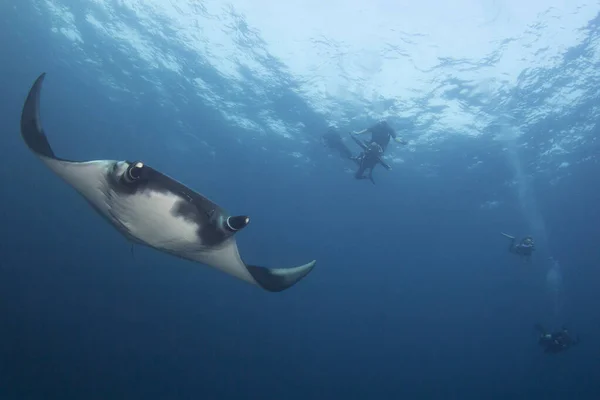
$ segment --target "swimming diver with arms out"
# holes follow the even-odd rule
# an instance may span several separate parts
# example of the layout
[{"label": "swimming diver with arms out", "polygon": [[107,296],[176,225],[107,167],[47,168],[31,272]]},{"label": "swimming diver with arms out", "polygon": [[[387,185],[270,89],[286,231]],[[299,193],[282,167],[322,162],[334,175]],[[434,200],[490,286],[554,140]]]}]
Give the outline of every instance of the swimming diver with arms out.
[{"label": "swimming diver with arms out", "polygon": [[531,236],[527,236],[522,239],[519,244],[515,244],[515,237],[512,236],[505,233],[500,233],[504,236],[510,239],[508,251],[521,257],[528,262],[531,262],[531,256],[535,248],[534,241]]},{"label": "swimming diver with arms out", "polygon": [[380,145],[384,153],[390,141],[393,138],[395,142],[405,145],[408,143],[406,141],[398,137],[394,129],[385,121],[381,121],[376,124],[368,128],[361,131],[357,131],[351,132],[355,135],[367,134],[370,133],[371,137],[370,143],[374,142]]},{"label": "swimming diver with arms out", "polygon": [[539,333],[539,337],[538,344],[544,348],[544,352],[554,354],[564,351],[579,343],[579,338],[573,338],[567,329],[564,327],[559,331],[548,333],[540,324],[536,324],[535,328]]}]

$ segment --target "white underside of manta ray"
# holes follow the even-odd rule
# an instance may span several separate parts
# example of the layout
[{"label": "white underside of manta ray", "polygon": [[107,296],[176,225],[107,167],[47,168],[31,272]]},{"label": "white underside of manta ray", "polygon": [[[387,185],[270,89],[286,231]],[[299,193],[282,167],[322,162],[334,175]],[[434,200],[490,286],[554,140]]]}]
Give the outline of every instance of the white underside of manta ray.
[{"label": "white underside of manta ray", "polygon": [[240,257],[234,235],[249,223],[248,216],[231,216],[223,208],[179,182],[140,162],[101,160],[82,162],[69,161],[56,157],[42,128],[40,117],[40,91],[46,73],[42,73],[31,88],[22,110],[21,123],[21,134],[29,149],[42,160],[45,165],[80,193],[92,206],[99,213],[129,240],[181,258],[205,264],[269,291],[276,292],[289,288],[306,276],[314,267],[316,260],[298,267],[269,269],[245,264]]}]

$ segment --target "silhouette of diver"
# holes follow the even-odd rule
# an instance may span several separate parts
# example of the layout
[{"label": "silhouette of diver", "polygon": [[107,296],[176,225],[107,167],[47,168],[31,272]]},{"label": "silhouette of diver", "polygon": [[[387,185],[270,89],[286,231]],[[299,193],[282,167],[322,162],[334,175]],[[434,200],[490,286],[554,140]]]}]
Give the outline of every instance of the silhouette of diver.
[{"label": "silhouette of diver", "polygon": [[534,328],[539,332],[539,339],[538,341],[539,345],[543,347],[545,353],[555,354],[566,350],[574,345],[579,344],[579,338],[573,338],[565,327],[558,331],[550,333],[545,330],[540,324],[535,324]]},{"label": "silhouette of diver", "polygon": [[396,142],[405,145],[408,143],[399,137],[393,128],[384,120],[383,120],[361,131],[357,131],[351,132],[355,135],[367,134],[371,134],[370,142],[374,142],[380,145],[383,152],[385,152],[390,141],[392,139]]},{"label": "silhouette of diver", "polygon": [[527,236],[522,239],[519,244],[515,244],[515,237],[512,236],[505,233],[500,233],[504,236],[510,239],[508,250],[509,252],[517,255],[523,257],[524,260],[531,262],[531,256],[535,248],[534,241],[531,236]]},{"label": "silhouette of diver", "polygon": [[[376,142],[372,142],[367,144],[351,135],[352,139],[364,150],[357,156],[353,156],[351,150],[347,147],[338,133],[335,129],[329,128],[327,132],[322,136],[323,143],[329,148],[338,152],[342,158],[350,159],[358,165],[358,169],[354,175],[356,179],[370,179],[372,183],[375,183],[372,175],[373,169],[378,163],[383,165],[386,169],[391,170],[390,166],[380,159],[383,154],[383,148]],[[369,173],[365,177],[365,172]]]},{"label": "silhouette of diver", "polygon": [[[352,159],[357,162],[359,166],[355,174],[355,179],[369,179],[374,185],[375,183],[373,177],[373,169],[377,164],[381,163],[381,158],[380,158],[383,154],[383,149],[379,144],[375,142],[371,142],[358,157]],[[368,177],[363,175],[368,171]]]}]

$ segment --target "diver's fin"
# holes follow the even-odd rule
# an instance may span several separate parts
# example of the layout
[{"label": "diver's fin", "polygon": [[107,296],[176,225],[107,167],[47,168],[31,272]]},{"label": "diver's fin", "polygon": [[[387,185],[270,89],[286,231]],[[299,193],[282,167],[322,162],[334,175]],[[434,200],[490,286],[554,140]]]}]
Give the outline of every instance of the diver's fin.
[{"label": "diver's fin", "polygon": [[372,173],[373,175],[373,171],[371,168],[369,175],[369,180],[373,183],[371,184],[375,184],[375,182]]},{"label": "diver's fin", "polygon": [[259,286],[268,291],[275,292],[280,292],[294,285],[311,272],[317,260],[314,260],[301,266],[290,268],[275,268],[271,269],[257,266],[246,265],[247,269]]},{"label": "diver's fin", "polygon": [[512,236],[505,233],[501,232],[502,235],[510,239],[514,239],[516,238]]}]

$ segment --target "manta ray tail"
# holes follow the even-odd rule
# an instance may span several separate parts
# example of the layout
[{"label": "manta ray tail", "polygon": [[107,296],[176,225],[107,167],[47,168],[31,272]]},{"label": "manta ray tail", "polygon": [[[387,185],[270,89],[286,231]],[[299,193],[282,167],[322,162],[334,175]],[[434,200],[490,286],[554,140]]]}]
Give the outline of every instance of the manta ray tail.
[{"label": "manta ray tail", "polygon": [[259,286],[268,291],[275,292],[280,292],[294,285],[310,273],[316,263],[316,259],[302,266],[290,268],[280,268],[272,269],[250,265],[246,265],[247,269]]}]

